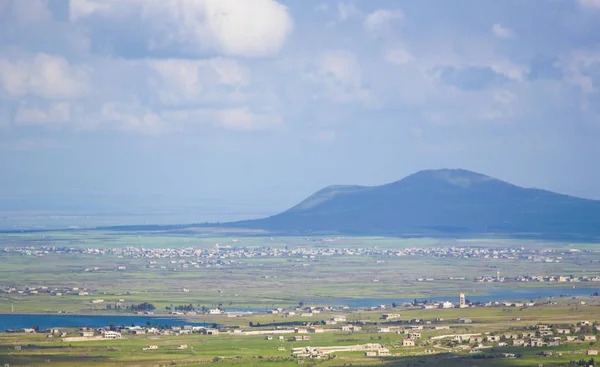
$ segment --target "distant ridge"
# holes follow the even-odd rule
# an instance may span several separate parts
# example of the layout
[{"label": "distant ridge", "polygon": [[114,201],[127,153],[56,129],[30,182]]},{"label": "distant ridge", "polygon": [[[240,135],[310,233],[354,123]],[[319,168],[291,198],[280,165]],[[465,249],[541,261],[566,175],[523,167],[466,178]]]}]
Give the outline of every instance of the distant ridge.
[{"label": "distant ridge", "polygon": [[600,201],[584,199],[533,188],[523,188],[483,174],[461,169],[422,170],[401,180],[380,186],[332,186],[322,189],[288,210],[267,218],[229,223],[224,226],[250,228],[289,233],[307,233],[330,232],[366,234],[455,233],[472,234],[481,233],[583,236],[600,236]]}]

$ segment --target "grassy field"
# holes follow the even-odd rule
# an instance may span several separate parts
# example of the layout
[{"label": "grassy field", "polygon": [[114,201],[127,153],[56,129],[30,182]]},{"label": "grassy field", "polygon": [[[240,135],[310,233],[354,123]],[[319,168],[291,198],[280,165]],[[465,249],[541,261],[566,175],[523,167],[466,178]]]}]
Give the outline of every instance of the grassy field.
[{"label": "grassy field", "polygon": [[[100,255],[66,253],[35,256],[0,252],[0,287],[76,287],[90,289],[91,296],[34,296],[0,293],[0,312],[8,312],[12,304],[18,312],[49,312],[64,311],[86,313],[105,311],[106,305],[91,305],[91,299],[101,298],[109,302],[124,298],[130,303],[151,302],[161,310],[172,304],[190,304],[211,307],[222,304],[224,308],[290,306],[302,301],[325,299],[368,298],[425,298],[437,296],[454,297],[463,290],[471,297],[506,288],[518,288],[566,285],[533,283],[481,284],[473,282],[473,276],[494,276],[498,270],[505,276],[522,275],[600,275],[600,246],[586,244],[590,252],[570,255],[559,262],[548,263],[518,260],[471,258],[444,258],[417,256],[385,256],[381,255],[302,257],[263,257],[233,258],[233,263],[221,266],[182,267],[171,263],[179,258],[156,259],[157,266],[148,268],[149,259],[137,256],[119,256],[115,253]],[[175,232],[141,233],[98,231],[65,231],[31,234],[0,234],[0,247],[53,246],[86,249],[145,248],[149,249],[184,248],[213,249],[216,244],[252,248],[365,248],[386,249],[421,248],[437,246],[526,247],[530,249],[553,248],[568,250],[578,246],[568,243],[542,243],[538,241],[497,240],[405,239],[366,237],[330,239],[295,237],[272,238],[268,237],[215,238],[191,231],[183,233]],[[416,282],[419,277],[436,278],[434,282]],[[577,287],[598,287],[595,283],[581,284]],[[465,280],[448,280],[447,277],[464,277]],[[127,271],[116,271],[117,266],[126,266]],[[97,266],[99,271],[84,271]]]},{"label": "grassy field", "polygon": [[[54,313],[58,311],[91,314],[132,313],[125,310],[107,310],[106,306],[124,298],[123,306],[151,301],[157,308],[156,313],[166,313],[165,307],[189,304],[196,306],[232,308],[254,307],[264,310],[276,307],[291,307],[299,303],[316,304],[319,300],[376,298],[399,299],[425,298],[443,296],[455,301],[459,292],[466,292],[469,297],[505,289],[523,289],[529,287],[568,287],[563,283],[475,283],[473,277],[494,276],[498,270],[503,276],[546,275],[600,276],[600,245],[497,239],[405,239],[373,237],[326,238],[310,237],[215,237],[214,233],[187,230],[168,232],[62,231],[40,233],[0,234],[0,249],[49,247],[79,249],[82,253],[49,251],[45,253],[0,251],[0,287],[24,289],[30,287],[86,288],[91,294],[86,296],[37,294],[0,293],[0,312],[9,313],[13,306],[16,313]],[[292,356],[291,347],[346,345],[381,343],[392,352],[391,357],[367,357],[361,352],[336,353],[330,357],[303,361],[306,366],[535,366],[560,366],[585,357],[589,344],[572,343],[553,348],[553,356],[543,357],[536,354],[548,349],[497,347],[478,355],[424,342],[413,348],[400,346],[402,335],[376,332],[380,326],[395,325],[381,320],[383,312],[400,312],[403,319],[471,318],[474,324],[453,326],[451,333],[498,332],[522,328],[541,323],[576,323],[582,320],[598,321],[600,310],[596,297],[578,298],[565,297],[552,299],[557,305],[525,308],[507,307],[429,310],[399,307],[390,311],[343,310],[349,322],[365,322],[362,332],[329,332],[311,335],[311,341],[297,342],[266,340],[264,336],[217,335],[143,336],[126,335],[122,340],[108,341],[66,342],[40,334],[0,334],[0,363],[12,366],[191,366],[211,364],[222,366],[298,366],[298,359]],[[183,267],[179,261],[191,261],[187,257],[172,256],[149,258],[134,252],[123,255],[119,249],[215,249],[217,245],[242,248],[283,249],[327,249],[372,250],[444,247],[521,248],[536,254],[545,249],[557,249],[552,262],[517,259],[379,255],[371,253],[322,256],[262,256],[259,251],[251,256],[228,257],[218,253],[197,260],[202,266]],[[234,318],[219,316],[187,316],[190,321],[214,323],[247,329],[250,323],[265,325],[288,322],[319,323],[334,314],[316,314],[311,317],[291,317],[261,313]],[[589,287],[590,295],[597,287],[597,282],[577,283],[577,287]],[[423,340],[449,331],[423,331]],[[519,359],[500,358],[503,352],[519,354]],[[148,345],[157,345],[159,349],[143,351]],[[92,304],[93,299],[103,299],[105,304]],[[427,277],[434,281],[416,281]],[[185,343],[189,348],[177,349]]]},{"label": "grassy field", "polygon": [[[415,347],[403,347],[399,344],[405,336],[392,333],[377,333],[379,326],[396,326],[396,322],[385,322],[381,320],[381,311],[360,312],[346,310],[348,319],[359,318],[365,323],[362,331],[354,333],[346,332],[328,332],[320,334],[310,334],[311,341],[289,341],[289,334],[282,341],[276,337],[268,341],[264,335],[240,335],[232,334],[163,336],[137,335],[125,335],[123,339],[79,342],[65,342],[58,338],[47,338],[45,334],[0,334],[0,363],[7,363],[11,366],[137,366],[142,367],[180,365],[187,366],[213,365],[222,366],[298,366],[298,360],[304,360],[306,365],[323,366],[532,366],[542,362],[544,366],[566,366],[572,360],[589,359],[585,354],[592,346],[587,342],[564,343],[558,347],[531,348],[513,347],[495,347],[475,355],[453,349],[443,343],[434,346],[428,339],[435,335],[470,333],[495,333],[512,332],[541,323],[549,324],[558,323],[563,324],[576,323],[581,320],[598,321],[599,308],[588,306],[577,310],[567,307],[539,307],[508,314],[505,309],[422,310],[402,310],[403,319],[414,317],[453,319],[457,317],[470,316],[475,323],[468,325],[451,324],[452,330],[423,330],[421,342]],[[389,349],[392,355],[388,357],[367,357],[361,352],[342,352],[314,360],[292,357],[291,348],[307,346],[318,347],[356,345],[376,342]],[[270,316],[256,315],[236,321],[268,322]],[[520,356],[513,359],[501,358],[503,353],[513,353]],[[545,357],[537,354],[544,351],[551,351],[553,356]],[[157,350],[142,350],[149,345],[157,345]],[[183,344],[188,345],[187,349],[177,349]],[[326,314],[321,317],[328,318],[334,314]],[[514,321],[515,316],[520,316],[520,321]]]}]

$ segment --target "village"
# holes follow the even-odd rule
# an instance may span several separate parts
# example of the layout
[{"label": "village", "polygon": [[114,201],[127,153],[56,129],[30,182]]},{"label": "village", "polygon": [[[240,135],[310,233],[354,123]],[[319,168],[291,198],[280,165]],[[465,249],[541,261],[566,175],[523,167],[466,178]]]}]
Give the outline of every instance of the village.
[{"label": "village", "polygon": [[[236,245],[234,241],[234,245],[229,244],[225,245],[216,244],[212,247],[194,247],[150,248],[126,246],[122,248],[97,248],[50,246],[46,245],[34,246],[7,246],[0,249],[0,253],[10,253],[40,257],[56,254],[78,254],[98,256],[115,256],[119,259],[125,258],[164,259],[178,259],[175,263],[169,262],[164,264],[196,266],[230,265],[231,259],[237,259],[261,257],[285,257],[305,259],[315,259],[332,256],[414,256],[421,257],[510,260],[531,261],[535,262],[560,263],[565,257],[576,256],[589,251],[576,249],[562,250],[546,249],[542,248],[506,247],[457,246],[445,247],[412,247],[399,249],[370,247],[361,247],[353,248],[329,246],[298,246],[294,247],[248,246]],[[87,271],[102,270],[125,270],[123,269],[103,269],[87,268]],[[148,261],[147,266],[159,264],[156,262]],[[325,244],[330,243],[324,239]]]},{"label": "village", "polygon": [[[290,351],[293,357],[299,359],[321,359],[333,354],[349,352],[363,352],[365,357],[387,357],[409,353],[439,354],[449,352],[475,354],[487,352],[493,348],[506,358],[518,358],[516,353],[502,352],[502,348],[547,348],[539,353],[544,356],[561,355],[554,350],[564,344],[573,344],[585,349],[586,356],[598,356],[598,350],[595,346],[600,328],[599,323],[583,320],[575,323],[539,324],[505,328],[496,324],[497,330],[490,331],[478,330],[477,324],[468,319],[460,318],[437,318],[429,320],[419,319],[403,320],[399,314],[381,314],[378,320],[349,321],[353,316],[352,311],[344,314],[329,313],[326,322],[303,322],[302,326],[248,327],[218,325],[206,326],[187,325],[181,326],[160,326],[156,325],[136,326],[110,326],[95,328],[83,327],[75,329],[71,328],[53,328],[41,331],[34,328],[10,331],[10,333],[44,334],[48,339],[57,338],[65,343],[84,342],[156,336],[172,337],[198,335],[209,337],[237,337],[260,338],[274,343],[273,347],[280,351]],[[373,342],[361,344],[326,345],[320,346],[316,336],[325,334],[346,335],[393,335],[397,337],[385,338],[386,342]],[[143,352],[159,349],[159,345],[151,344],[142,348]],[[194,347],[184,343],[176,347],[181,350]],[[465,323],[470,324],[471,332],[465,333]]]}]

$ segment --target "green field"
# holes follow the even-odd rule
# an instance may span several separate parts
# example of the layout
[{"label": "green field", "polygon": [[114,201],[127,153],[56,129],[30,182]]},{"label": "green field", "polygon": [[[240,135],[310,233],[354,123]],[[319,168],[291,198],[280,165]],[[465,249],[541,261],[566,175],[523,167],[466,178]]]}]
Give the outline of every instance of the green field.
[{"label": "green field", "polygon": [[[156,306],[155,314],[167,314],[167,307],[191,304],[195,307],[232,309],[250,307],[260,310],[318,304],[320,300],[343,299],[423,299],[443,296],[455,302],[459,291],[470,297],[506,289],[583,287],[586,296],[597,290],[599,282],[560,283],[554,282],[505,282],[483,283],[473,282],[476,277],[495,277],[498,271],[505,277],[528,275],[588,277],[600,276],[600,245],[503,239],[409,239],[374,237],[323,238],[318,237],[218,237],[212,232],[188,230],[156,232],[69,231],[0,234],[0,303],[0,313],[30,313],[133,314],[124,307],[148,301]],[[545,357],[536,354],[549,349],[496,347],[474,355],[447,345],[431,343],[427,339],[450,331],[423,331],[423,341],[416,347],[401,347],[402,334],[376,332],[380,326],[396,324],[380,319],[384,312],[399,312],[404,320],[472,318],[472,325],[451,324],[452,333],[494,333],[526,328],[541,323],[575,324],[581,320],[599,321],[600,301],[597,297],[563,297],[539,301],[535,307],[496,307],[457,309],[424,309],[404,306],[386,310],[343,310],[348,322],[363,323],[363,330],[355,333],[337,331],[311,335],[311,340],[298,342],[266,340],[264,336],[243,336],[232,334],[167,336],[126,334],[123,339],[110,341],[63,342],[60,337],[47,338],[45,334],[0,334],[0,362],[15,366],[190,366],[212,364],[223,366],[297,366],[299,360],[310,366],[512,366],[561,366],[584,358],[590,343],[566,343],[552,349],[554,355]],[[186,315],[189,320],[248,329],[250,323],[268,325],[291,322],[320,324],[335,314],[324,313],[306,317],[257,313],[240,317],[212,315]],[[291,348],[302,346],[318,347],[350,345],[379,342],[391,351],[390,357],[367,357],[361,352],[344,352],[314,360],[292,357]],[[455,247],[485,251],[518,249],[523,255],[508,257],[429,256],[417,251]],[[27,288],[86,289],[90,295],[78,295],[75,291],[61,295],[46,293],[31,294]],[[415,249],[415,255],[397,257],[393,251]],[[502,353],[516,353],[520,358],[504,358]],[[148,345],[158,345],[158,350],[141,350]],[[120,299],[123,309],[112,308]],[[180,344],[188,344],[188,349],[176,349]],[[91,303],[100,298],[104,303]]]}]

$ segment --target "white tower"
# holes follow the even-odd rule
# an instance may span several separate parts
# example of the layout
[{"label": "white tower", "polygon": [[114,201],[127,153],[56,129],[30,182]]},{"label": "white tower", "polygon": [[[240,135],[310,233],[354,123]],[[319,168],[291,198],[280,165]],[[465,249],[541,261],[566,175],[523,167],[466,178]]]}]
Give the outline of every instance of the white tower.
[{"label": "white tower", "polygon": [[459,295],[459,308],[464,308],[466,307],[465,294],[461,292]]}]

